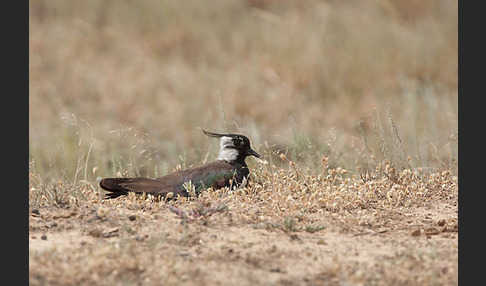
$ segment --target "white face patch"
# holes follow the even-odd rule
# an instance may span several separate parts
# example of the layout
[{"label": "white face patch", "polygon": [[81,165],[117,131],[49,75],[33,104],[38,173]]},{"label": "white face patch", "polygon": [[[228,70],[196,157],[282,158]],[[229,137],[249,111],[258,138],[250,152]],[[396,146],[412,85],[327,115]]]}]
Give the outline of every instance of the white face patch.
[{"label": "white face patch", "polygon": [[233,161],[237,159],[238,155],[239,154],[237,150],[230,147],[233,147],[233,139],[230,137],[224,136],[220,138],[220,147],[219,154],[217,159],[220,160]]}]

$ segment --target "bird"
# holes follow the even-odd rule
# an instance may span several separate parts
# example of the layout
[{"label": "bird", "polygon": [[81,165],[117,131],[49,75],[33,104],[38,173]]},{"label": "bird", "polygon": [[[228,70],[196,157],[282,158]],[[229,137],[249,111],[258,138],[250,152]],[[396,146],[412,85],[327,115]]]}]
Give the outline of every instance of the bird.
[{"label": "bird", "polygon": [[246,136],[238,134],[223,134],[210,132],[202,129],[203,133],[210,137],[219,138],[220,149],[217,159],[213,162],[200,166],[174,172],[159,178],[131,177],[133,178],[103,178],[98,185],[103,189],[109,192],[105,194],[105,199],[111,199],[126,195],[131,192],[138,194],[143,194],[143,193],[170,198],[175,198],[178,196],[189,197],[193,189],[196,196],[202,191],[208,188],[218,189],[228,187],[231,189],[239,187],[249,180],[249,169],[245,161],[248,156],[253,156],[261,159],[261,155],[251,148],[250,140]]}]

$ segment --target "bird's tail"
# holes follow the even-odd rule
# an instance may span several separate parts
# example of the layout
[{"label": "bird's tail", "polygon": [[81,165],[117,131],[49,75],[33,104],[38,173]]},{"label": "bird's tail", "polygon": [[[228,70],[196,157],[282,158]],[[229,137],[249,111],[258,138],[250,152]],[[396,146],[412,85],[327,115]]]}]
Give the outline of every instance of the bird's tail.
[{"label": "bird's tail", "polygon": [[105,178],[100,181],[100,187],[110,192],[104,195],[106,199],[116,198],[123,195],[127,195],[129,191],[129,190],[124,187],[123,184],[124,183],[130,180],[130,178]]}]

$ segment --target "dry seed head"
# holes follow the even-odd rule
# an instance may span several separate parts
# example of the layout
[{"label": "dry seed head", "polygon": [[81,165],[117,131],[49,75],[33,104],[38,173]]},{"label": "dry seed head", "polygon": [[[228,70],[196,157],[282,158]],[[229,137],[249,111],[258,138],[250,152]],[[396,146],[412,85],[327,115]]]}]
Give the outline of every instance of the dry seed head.
[{"label": "dry seed head", "polygon": [[266,160],[261,159],[257,158],[256,157],[257,161],[258,162],[263,165],[267,165],[268,163],[268,161]]},{"label": "dry seed head", "polygon": [[106,209],[102,207],[101,207],[97,210],[96,214],[98,217],[103,218],[107,213],[107,209]]},{"label": "dry seed head", "polygon": [[328,162],[328,157],[327,156],[323,156],[321,160],[321,161],[323,165],[323,166],[327,166]]},{"label": "dry seed head", "polygon": [[441,175],[445,177],[450,175],[450,171],[448,170],[444,171],[443,171]]}]

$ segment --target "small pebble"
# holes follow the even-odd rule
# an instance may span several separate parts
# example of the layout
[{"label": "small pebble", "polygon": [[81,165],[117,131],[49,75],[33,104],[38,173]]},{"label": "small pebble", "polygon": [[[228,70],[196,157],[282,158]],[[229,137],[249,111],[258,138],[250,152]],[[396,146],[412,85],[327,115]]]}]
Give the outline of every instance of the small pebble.
[{"label": "small pebble", "polygon": [[420,229],[418,229],[414,231],[410,234],[413,236],[420,236],[421,232]]},{"label": "small pebble", "polygon": [[300,240],[299,236],[296,234],[291,234],[290,237],[291,240]]},{"label": "small pebble", "polygon": [[143,241],[149,237],[149,235],[147,234],[143,235],[138,235],[134,238],[138,241]]},{"label": "small pebble", "polygon": [[128,217],[130,221],[132,221],[136,220],[136,215],[131,215]]},{"label": "small pebble", "polygon": [[321,240],[317,241],[317,244],[320,245],[327,245],[327,244],[323,239],[319,239]]},{"label": "small pebble", "polygon": [[42,240],[47,240],[47,235],[45,234],[44,233],[41,237]]}]

